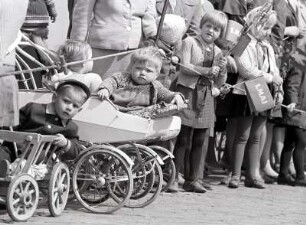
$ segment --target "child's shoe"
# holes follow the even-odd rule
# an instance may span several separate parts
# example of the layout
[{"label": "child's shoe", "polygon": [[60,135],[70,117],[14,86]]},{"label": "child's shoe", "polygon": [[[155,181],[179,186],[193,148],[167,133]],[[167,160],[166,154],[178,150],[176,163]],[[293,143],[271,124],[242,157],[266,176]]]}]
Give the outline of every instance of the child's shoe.
[{"label": "child's shoe", "polygon": [[200,193],[205,193],[206,191],[206,190],[199,181],[195,181],[191,183],[192,189],[193,187],[193,192]]},{"label": "child's shoe", "polygon": [[3,160],[1,161],[0,162],[0,178],[4,178],[9,174],[10,166],[10,162],[9,164],[8,160]]},{"label": "child's shoe", "polygon": [[179,188],[178,187],[178,181],[176,180],[168,187],[169,188],[165,191],[170,193],[174,193],[178,192]]},{"label": "child's shoe", "polygon": [[278,177],[278,173],[272,168],[269,160],[268,160],[265,166],[262,170],[263,173],[268,176],[273,178],[277,178]]},{"label": "child's shoe", "polygon": [[182,187],[186,192],[193,192],[193,188],[190,181],[185,181]]},{"label": "child's shoe", "polygon": [[238,188],[239,187],[240,177],[239,176],[235,176],[235,175],[231,177],[229,182],[228,185],[229,188]]},{"label": "child's shoe", "polygon": [[186,183],[186,180],[183,186],[183,189],[187,192],[205,193],[206,191],[206,189],[201,185],[199,181],[195,181],[191,182],[187,181]]},{"label": "child's shoe", "polygon": [[293,177],[292,176],[288,174],[286,175],[280,174],[277,179],[277,183],[281,185],[286,185],[295,186],[295,181]]},{"label": "child's shoe", "polygon": [[306,177],[305,177],[301,179],[296,179],[295,184],[295,186],[299,186],[306,187]]},{"label": "child's shoe", "polygon": [[180,172],[178,175],[178,183],[179,185],[183,185],[185,183],[185,179],[184,179],[182,174]]},{"label": "child's shoe", "polygon": [[251,178],[246,178],[244,182],[246,188],[247,187],[248,187],[260,189],[264,189],[265,187],[264,183],[263,182],[258,180],[259,179]]},{"label": "child's shoe", "polygon": [[203,180],[201,180],[199,181],[202,186],[207,190],[212,190],[212,188],[210,184]]}]

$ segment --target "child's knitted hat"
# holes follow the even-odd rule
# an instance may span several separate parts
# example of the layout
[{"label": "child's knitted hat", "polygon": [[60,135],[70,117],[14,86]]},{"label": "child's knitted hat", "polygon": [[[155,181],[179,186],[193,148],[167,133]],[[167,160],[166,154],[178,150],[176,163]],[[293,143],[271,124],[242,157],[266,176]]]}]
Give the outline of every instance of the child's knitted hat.
[{"label": "child's knitted hat", "polygon": [[184,18],[180,16],[173,14],[166,14],[164,19],[162,29],[160,35],[160,40],[161,40],[167,44],[171,45],[174,44],[180,40],[181,40],[186,31],[186,23]]}]

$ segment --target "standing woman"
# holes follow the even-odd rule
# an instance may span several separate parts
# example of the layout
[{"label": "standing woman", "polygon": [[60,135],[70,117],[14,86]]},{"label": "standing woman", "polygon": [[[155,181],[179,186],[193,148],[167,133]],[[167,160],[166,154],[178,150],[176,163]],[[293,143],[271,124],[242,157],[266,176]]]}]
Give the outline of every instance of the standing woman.
[{"label": "standing woman", "polygon": [[[70,38],[74,40],[87,41],[91,46],[93,50],[93,57],[104,56],[130,50],[137,49],[142,41],[155,37],[157,32],[156,19],[156,5],[155,0],[75,0],[74,3],[72,26]],[[116,72],[126,71],[130,61],[130,54],[126,55],[99,60],[94,61],[93,72],[97,73],[104,79],[110,76]]]},{"label": "standing woman", "polygon": [[18,85],[14,75],[5,75],[8,73],[15,71],[15,57],[14,42],[21,27],[24,21],[28,4],[28,0],[1,0],[0,3],[0,71],[0,127],[5,126],[13,126],[17,125],[19,120],[18,97]]}]

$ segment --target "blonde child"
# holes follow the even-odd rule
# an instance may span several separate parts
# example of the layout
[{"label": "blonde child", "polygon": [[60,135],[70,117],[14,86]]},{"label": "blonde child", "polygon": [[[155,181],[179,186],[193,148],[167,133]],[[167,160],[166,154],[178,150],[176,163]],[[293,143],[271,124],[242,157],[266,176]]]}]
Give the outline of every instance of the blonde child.
[{"label": "blonde child", "polygon": [[[227,59],[223,57],[220,49],[213,43],[225,32],[227,24],[227,17],[223,12],[215,10],[206,13],[200,22],[201,34],[194,37],[188,37],[183,40],[181,52],[181,63],[184,65],[178,75],[176,90],[182,93],[185,98],[189,100],[188,108],[183,110],[180,114],[182,121],[182,125],[181,130],[174,148],[174,161],[178,171],[184,163],[184,174],[185,182],[182,188],[186,191],[204,193],[206,190],[202,185],[201,181],[203,177],[204,164],[207,151],[209,134],[210,129],[213,128],[215,119],[214,106],[214,97],[212,92],[215,84],[218,87],[225,83],[227,71],[226,69]],[[174,192],[178,190],[178,183],[176,180],[169,190]]]},{"label": "blonde child", "polygon": [[[233,91],[234,97],[234,107],[233,114],[239,123],[237,127],[233,145],[233,153],[231,169],[232,169],[232,175],[228,185],[231,188],[239,188],[239,183],[242,163],[245,150],[247,155],[246,160],[247,167],[246,170],[246,178],[244,182],[246,187],[258,188],[260,189],[265,188],[263,182],[259,179],[258,175],[260,147],[260,138],[267,120],[267,112],[261,113],[252,113],[250,111],[245,91],[236,89]],[[275,55],[272,47],[266,39],[271,35],[271,31],[277,20],[275,11],[270,10],[267,14],[261,21],[261,23],[252,25],[250,31],[251,40],[243,53],[240,57],[235,57],[238,69],[238,83],[261,76],[264,78],[267,83],[272,83],[276,85],[282,85],[282,79],[279,75],[279,71],[275,59]],[[261,10],[261,7],[257,7],[250,11],[246,16],[246,22],[249,26]],[[281,92],[278,92],[276,98],[281,102],[283,98]]]},{"label": "blonde child", "polygon": [[[82,108],[82,106],[90,96],[90,92],[87,86],[81,82],[74,80],[66,80],[59,84],[52,98],[51,102],[47,104],[43,104],[32,102],[29,103],[20,109],[20,118],[19,125],[13,129],[16,131],[38,133],[44,135],[55,135],[56,137],[54,140],[53,145],[57,146],[59,150],[63,152],[61,156],[63,160],[71,160],[76,159],[83,148],[79,143],[78,138],[78,126],[71,120]],[[0,148],[1,153],[0,164],[0,177],[5,177],[9,171],[10,163],[14,161],[16,157],[14,154],[12,143],[6,141]],[[23,146],[20,146],[20,150],[22,151]]]},{"label": "blonde child", "polygon": [[184,18],[178,15],[172,14],[166,14],[164,19],[163,24],[157,44],[161,52],[164,57],[163,60],[163,64],[161,69],[161,73],[158,79],[165,87],[170,88],[171,83],[175,80],[177,73],[177,63],[179,62],[179,58],[178,54],[181,46],[183,36],[186,32],[187,27],[186,26],[186,22]]},{"label": "blonde child", "polygon": [[125,107],[145,106],[144,107],[152,105],[162,101],[170,103],[177,104],[179,108],[183,107],[184,103],[182,96],[178,93],[170,91],[166,88],[158,81],[156,80],[159,75],[162,64],[162,58],[158,49],[154,47],[148,47],[140,49],[134,53],[131,58],[131,71],[127,72],[117,73],[110,77],[104,80],[100,86],[98,93],[101,99],[109,98],[116,104]]},{"label": "blonde child", "polygon": [[73,65],[68,66],[68,74],[61,73],[53,75],[51,78],[51,80],[55,86],[61,81],[71,79],[77,80],[87,85],[92,93],[97,91],[102,81],[101,77],[95,73],[91,73],[93,65],[93,61],[90,60],[92,57],[92,50],[89,44],[85,42],[79,41],[67,40],[64,45],[61,46],[58,51],[58,54],[64,56],[66,63],[74,62],[79,61],[85,60],[89,60],[85,62]]}]

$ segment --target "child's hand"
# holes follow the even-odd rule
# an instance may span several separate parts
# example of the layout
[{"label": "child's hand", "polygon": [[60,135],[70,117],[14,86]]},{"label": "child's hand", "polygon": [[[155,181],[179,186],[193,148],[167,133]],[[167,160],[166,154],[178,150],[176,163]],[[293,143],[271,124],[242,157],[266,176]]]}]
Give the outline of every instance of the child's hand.
[{"label": "child's hand", "polygon": [[296,26],[289,26],[291,27],[286,27],[285,30],[285,35],[288,36],[293,37],[297,37],[300,33],[300,29]]},{"label": "child's hand", "polygon": [[225,57],[221,57],[219,60],[219,66],[222,72],[223,71],[226,69],[227,63],[227,58]]},{"label": "child's hand", "polygon": [[176,94],[173,99],[172,98],[171,104],[176,104],[178,108],[178,110],[183,109],[181,108],[185,108],[185,102],[183,98],[180,94]]},{"label": "child's hand", "polygon": [[220,71],[220,67],[218,66],[213,66],[211,69],[210,74],[210,78],[212,78],[217,77]]},{"label": "child's hand", "polygon": [[56,20],[56,16],[50,16],[51,21],[53,24]]},{"label": "child's hand", "polygon": [[220,94],[220,90],[216,87],[212,87],[212,96],[215,97],[219,96]]},{"label": "child's hand", "polygon": [[293,111],[296,107],[296,103],[292,103],[288,105],[287,104],[287,108],[289,112],[293,112]]},{"label": "child's hand", "polygon": [[107,89],[103,88],[104,89],[100,89],[97,93],[101,100],[108,99],[110,95],[109,91]]},{"label": "child's hand", "polygon": [[275,97],[275,105],[279,105],[283,102],[284,98],[282,93],[280,92],[278,92]]},{"label": "child's hand", "polygon": [[171,63],[175,65],[179,63],[179,58],[177,56],[173,56],[171,59]]},{"label": "child's hand", "polygon": [[272,82],[277,85],[282,85],[283,81],[283,79],[278,75],[274,75],[273,78]]},{"label": "child's hand", "polygon": [[53,141],[53,143],[54,145],[62,148],[68,146],[69,139],[68,141],[67,137],[66,139],[64,135],[60,134],[56,134],[56,137]]}]

